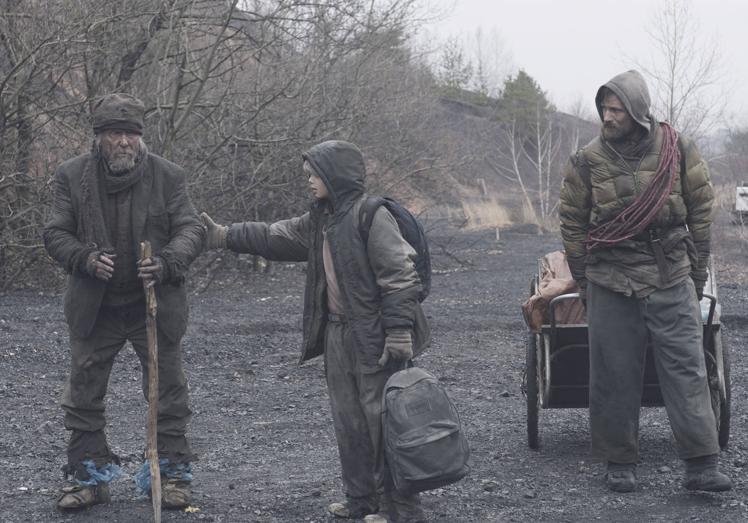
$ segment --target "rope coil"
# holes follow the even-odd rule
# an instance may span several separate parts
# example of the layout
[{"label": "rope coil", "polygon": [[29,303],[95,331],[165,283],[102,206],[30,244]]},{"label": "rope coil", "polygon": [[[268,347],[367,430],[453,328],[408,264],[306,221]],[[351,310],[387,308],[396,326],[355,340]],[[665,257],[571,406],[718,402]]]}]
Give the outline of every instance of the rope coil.
[{"label": "rope coil", "polygon": [[615,217],[589,231],[585,243],[588,252],[600,247],[611,247],[640,233],[650,224],[664,204],[671,192],[676,176],[678,166],[680,162],[680,152],[677,145],[678,133],[668,124],[662,121],[660,125],[664,133],[659,162],[651,183],[645,189],[634,201]]}]

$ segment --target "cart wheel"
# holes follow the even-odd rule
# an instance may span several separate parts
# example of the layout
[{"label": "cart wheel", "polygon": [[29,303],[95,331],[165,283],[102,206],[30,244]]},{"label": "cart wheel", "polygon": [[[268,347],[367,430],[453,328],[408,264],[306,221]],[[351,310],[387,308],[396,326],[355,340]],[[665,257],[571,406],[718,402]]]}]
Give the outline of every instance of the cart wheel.
[{"label": "cart wheel", "polygon": [[531,449],[535,450],[539,449],[538,419],[539,411],[539,394],[537,344],[537,335],[533,333],[529,333],[527,338],[526,351],[526,390],[527,412],[527,428],[528,444]]},{"label": "cart wheel", "polygon": [[723,373],[724,379],[725,397],[720,400],[720,414],[718,426],[718,439],[720,447],[723,449],[727,448],[729,442],[731,414],[731,390],[730,371],[731,371],[730,362],[729,346],[723,344],[721,331],[714,335],[715,348],[718,344],[722,347]]},{"label": "cart wheel", "polygon": [[[712,406],[716,421],[720,448],[724,450],[728,446],[730,433],[731,409],[730,357],[728,345],[723,344],[722,339],[721,331],[712,332],[712,344],[713,352],[707,356],[707,370],[710,387],[710,391],[712,398]],[[725,396],[722,397],[717,370],[719,362],[715,360],[714,355],[718,354],[720,348],[721,349]]]}]

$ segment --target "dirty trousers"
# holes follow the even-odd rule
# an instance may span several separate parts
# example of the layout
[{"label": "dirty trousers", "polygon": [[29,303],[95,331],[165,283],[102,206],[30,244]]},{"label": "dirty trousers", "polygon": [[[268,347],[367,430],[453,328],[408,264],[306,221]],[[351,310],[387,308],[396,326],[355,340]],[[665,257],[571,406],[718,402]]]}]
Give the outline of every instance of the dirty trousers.
[{"label": "dirty trousers", "polygon": [[719,453],[715,420],[708,386],[702,342],[703,332],[700,309],[692,280],[688,278],[681,283],[667,289],[659,290],[644,298],[628,297],[592,283],[588,284],[587,310],[590,352],[590,425],[593,453],[606,461],[620,463],[636,463],[638,459],[638,434],[644,366],[647,342],[651,339],[654,361],[667,413],[681,460]]},{"label": "dirty trousers", "polygon": [[[141,363],[142,375],[142,390],[147,400],[148,393],[148,353],[145,320],[145,304],[139,303],[131,306],[101,309],[92,333],[84,339],[70,334],[71,354],[71,366],[62,401],[65,428],[73,431],[68,448],[68,465],[75,467],[81,460],[89,458],[100,464],[107,461],[110,453],[103,430],[106,424],[104,400],[112,367],[116,356],[129,339]],[[191,414],[188,404],[188,392],[186,379],[182,368],[180,342],[167,339],[159,330],[157,337],[159,366],[159,394],[157,423],[159,455],[175,462],[190,462],[192,455],[185,435]]]},{"label": "dirty trousers", "polygon": [[396,491],[385,461],[381,423],[382,395],[386,381],[394,371],[389,369],[371,373],[362,373],[358,363],[357,352],[348,324],[339,322],[328,322],[325,334],[325,367],[328,390],[342,471],[342,478],[346,496],[352,501],[376,509],[378,505],[389,505],[387,509],[395,508],[399,515],[398,521],[423,520],[419,495],[404,495]]}]

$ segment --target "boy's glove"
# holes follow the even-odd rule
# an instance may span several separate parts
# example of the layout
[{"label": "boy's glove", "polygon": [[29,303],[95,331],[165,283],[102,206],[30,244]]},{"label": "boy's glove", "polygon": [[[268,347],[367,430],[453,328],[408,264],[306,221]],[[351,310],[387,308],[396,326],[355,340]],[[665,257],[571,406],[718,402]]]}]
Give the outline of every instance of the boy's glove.
[{"label": "boy's glove", "polygon": [[381,357],[378,362],[379,367],[385,367],[391,358],[397,361],[407,361],[413,358],[412,339],[411,329],[392,329],[387,331],[385,341],[384,349]]},{"label": "boy's glove", "polygon": [[206,239],[206,249],[226,248],[227,242],[228,227],[215,223],[207,213],[203,212],[200,216],[207,230]]}]

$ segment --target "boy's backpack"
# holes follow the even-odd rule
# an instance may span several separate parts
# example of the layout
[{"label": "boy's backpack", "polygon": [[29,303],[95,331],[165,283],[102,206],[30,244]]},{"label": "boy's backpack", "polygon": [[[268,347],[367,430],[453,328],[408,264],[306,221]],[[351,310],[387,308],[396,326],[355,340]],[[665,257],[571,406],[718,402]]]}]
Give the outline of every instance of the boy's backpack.
[{"label": "boy's backpack", "polygon": [[459,481],[469,472],[469,446],[462,430],[458,413],[441,385],[435,377],[423,369],[413,367],[395,373],[386,381],[382,401],[382,424],[385,455],[396,489],[400,492],[407,494],[438,488]]},{"label": "boy's backpack", "polygon": [[431,262],[428,242],[422,226],[416,217],[407,209],[391,198],[385,197],[369,196],[361,206],[359,213],[359,231],[365,245],[368,240],[369,233],[376,210],[382,205],[386,207],[396,221],[403,237],[416,251],[415,267],[421,282],[422,289],[419,298],[420,303],[430,294],[431,278]]}]

